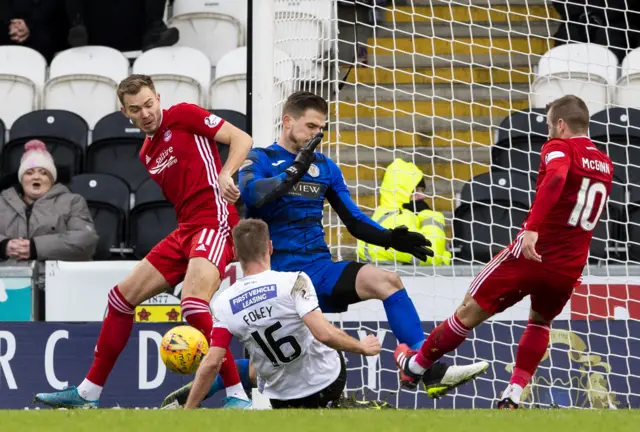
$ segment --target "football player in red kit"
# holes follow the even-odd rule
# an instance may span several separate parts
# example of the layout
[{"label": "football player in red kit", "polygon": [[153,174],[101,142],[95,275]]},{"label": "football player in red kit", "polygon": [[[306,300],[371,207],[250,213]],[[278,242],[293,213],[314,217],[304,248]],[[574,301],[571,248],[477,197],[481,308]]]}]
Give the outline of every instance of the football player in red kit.
[{"label": "football player in red kit", "polygon": [[[135,306],[183,281],[181,308],[184,319],[208,337],[213,329],[209,303],[220,282],[227,265],[233,257],[231,230],[238,222],[238,214],[233,204],[240,194],[232,179],[252,146],[252,140],[247,134],[198,106],[184,103],[162,110],[159,97],[150,76],[133,75],[120,82],[117,92],[125,115],[147,135],[140,152],[140,158],[153,180],[159,184],[166,199],[174,205],[178,222],[178,228],[156,245],[125,279],[110,291],[108,297],[108,310],[96,346],[93,363],[85,380],[77,387],[70,387],[60,392],[37,394],[36,400],[55,407],[96,407],[105,382],[130,336],[133,327]],[[229,355],[223,365],[222,378],[227,389],[227,408],[248,408],[250,403],[240,381],[233,357]],[[216,141],[230,146],[228,159],[225,165],[221,166]]]},{"label": "football player in red kit", "polygon": [[589,113],[586,104],[578,97],[570,95],[558,99],[547,106],[547,119],[550,139],[542,148],[541,159],[535,200],[516,240],[492,259],[474,279],[462,303],[453,315],[433,330],[418,352],[411,351],[406,345],[398,347],[394,355],[404,385],[415,386],[420,380],[429,381],[423,375],[432,365],[445,354],[454,350],[465,340],[469,331],[495,314],[504,310],[530,295],[531,307],[529,322],[519,342],[515,366],[510,383],[498,403],[498,408],[517,408],[523,391],[547,350],[551,322],[561,312],[579,281],[588,257],[592,233],[605,207],[612,184],[613,166],[608,156],[597,149],[587,136],[589,121]]}]

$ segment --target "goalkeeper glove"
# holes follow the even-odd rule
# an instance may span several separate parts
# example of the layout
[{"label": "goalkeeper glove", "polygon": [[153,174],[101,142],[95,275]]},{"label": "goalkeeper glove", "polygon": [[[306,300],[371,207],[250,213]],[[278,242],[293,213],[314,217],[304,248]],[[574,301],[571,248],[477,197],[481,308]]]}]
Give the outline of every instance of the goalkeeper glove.
[{"label": "goalkeeper glove", "polygon": [[323,133],[319,132],[299,151],[292,165],[285,170],[293,183],[299,181],[309,169],[311,164],[315,159],[314,151],[321,141],[323,137]]},{"label": "goalkeeper glove", "polygon": [[427,257],[435,255],[430,248],[432,243],[421,234],[416,232],[412,232],[405,226],[400,226],[390,230],[390,247],[400,252],[409,253],[421,261],[426,261]]}]

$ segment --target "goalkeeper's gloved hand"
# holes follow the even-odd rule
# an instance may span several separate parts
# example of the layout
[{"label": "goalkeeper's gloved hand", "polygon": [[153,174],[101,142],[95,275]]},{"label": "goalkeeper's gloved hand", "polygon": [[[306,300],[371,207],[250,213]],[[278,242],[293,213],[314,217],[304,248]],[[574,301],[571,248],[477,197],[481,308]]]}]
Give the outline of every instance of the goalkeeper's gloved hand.
[{"label": "goalkeeper's gloved hand", "polygon": [[323,137],[323,133],[319,132],[299,151],[292,165],[285,170],[289,177],[295,181],[297,181],[304,176],[310,167],[311,163],[315,160],[314,152],[316,148],[320,143]]},{"label": "goalkeeper's gloved hand", "polygon": [[426,261],[427,257],[435,255],[430,248],[432,243],[421,234],[416,232],[412,232],[405,226],[400,226],[390,230],[390,247],[400,252],[409,253],[421,261]]}]

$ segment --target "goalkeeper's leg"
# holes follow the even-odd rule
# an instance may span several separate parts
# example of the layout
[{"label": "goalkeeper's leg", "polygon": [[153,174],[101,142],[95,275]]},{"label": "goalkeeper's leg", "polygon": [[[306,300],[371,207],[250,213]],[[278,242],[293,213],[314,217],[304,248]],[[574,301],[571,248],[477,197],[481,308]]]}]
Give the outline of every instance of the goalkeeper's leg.
[{"label": "goalkeeper's leg", "polygon": [[353,295],[348,304],[371,299],[377,299],[382,301],[391,330],[399,342],[407,345],[413,349],[418,349],[424,341],[424,334],[419,316],[415,307],[408,295],[399,276],[394,272],[381,269],[369,264],[363,265],[359,263],[359,267],[348,265],[337,283],[332,296],[352,290]]}]

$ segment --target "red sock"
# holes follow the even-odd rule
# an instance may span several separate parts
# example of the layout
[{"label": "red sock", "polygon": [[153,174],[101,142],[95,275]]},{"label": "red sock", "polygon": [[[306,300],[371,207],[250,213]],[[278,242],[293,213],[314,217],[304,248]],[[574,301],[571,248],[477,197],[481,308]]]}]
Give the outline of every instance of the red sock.
[{"label": "red sock", "polygon": [[[182,315],[185,320],[193,327],[199,330],[209,339],[211,335],[213,324],[208,302],[199,298],[193,297],[187,297],[182,299],[181,303]],[[237,370],[233,356],[230,350],[227,350],[220,371],[220,375],[226,388],[241,382],[239,374]]]},{"label": "red sock", "polygon": [[435,362],[447,353],[454,350],[465,340],[470,329],[465,326],[454,314],[435,328],[421,347],[416,357],[416,363],[424,368],[428,368]]},{"label": "red sock", "polygon": [[523,388],[527,386],[532,376],[535,372],[547,349],[549,341],[549,334],[550,330],[549,326],[530,320],[523,334],[520,339],[516,355],[516,361],[510,384],[516,384]]},{"label": "red sock", "polygon": [[118,357],[125,347],[130,336],[134,321],[134,314],[135,308],[122,296],[117,285],[109,292],[108,299],[108,311],[103,323],[98,339],[96,348],[94,352],[94,360],[87,376],[87,380],[99,386],[103,386],[112,370]]}]

